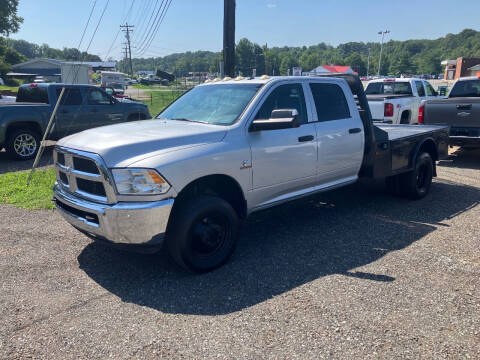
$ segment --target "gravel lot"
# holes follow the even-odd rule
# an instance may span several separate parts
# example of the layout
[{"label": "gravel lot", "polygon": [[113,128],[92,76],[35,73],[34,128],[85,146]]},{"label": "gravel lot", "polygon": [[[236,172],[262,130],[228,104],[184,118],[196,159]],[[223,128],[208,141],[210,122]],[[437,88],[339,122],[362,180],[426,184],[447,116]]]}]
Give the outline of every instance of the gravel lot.
[{"label": "gravel lot", "polygon": [[480,152],[457,152],[441,163],[438,176],[427,199],[416,202],[393,198],[385,194],[381,184],[361,184],[288,204],[253,215],[244,226],[239,247],[231,262],[219,270],[201,276],[188,274],[176,267],[165,255],[144,255],[125,253],[92,242],[69,226],[53,211],[27,211],[0,204],[0,279],[0,358],[122,358],[247,359],[270,358],[286,359],[445,358],[480,358],[480,205]]}]

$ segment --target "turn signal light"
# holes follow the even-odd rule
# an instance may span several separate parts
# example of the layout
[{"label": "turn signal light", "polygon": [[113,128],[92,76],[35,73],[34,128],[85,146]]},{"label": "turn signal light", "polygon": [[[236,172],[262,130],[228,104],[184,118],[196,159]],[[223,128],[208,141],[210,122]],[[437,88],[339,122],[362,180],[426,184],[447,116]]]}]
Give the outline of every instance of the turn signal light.
[{"label": "turn signal light", "polygon": [[385,103],[384,106],[384,117],[392,117],[394,112],[394,108],[393,104],[389,103]]}]

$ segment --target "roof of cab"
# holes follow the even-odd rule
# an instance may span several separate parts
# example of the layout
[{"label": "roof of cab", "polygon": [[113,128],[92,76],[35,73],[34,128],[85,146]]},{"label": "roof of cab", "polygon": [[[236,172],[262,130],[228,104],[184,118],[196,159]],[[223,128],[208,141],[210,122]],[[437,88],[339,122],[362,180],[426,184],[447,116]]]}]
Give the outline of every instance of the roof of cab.
[{"label": "roof of cab", "polygon": [[[200,86],[216,85],[229,84],[265,84],[270,82],[283,81],[287,80],[290,81],[299,81],[325,79],[333,79],[331,77],[325,78],[327,77],[303,76],[270,76],[266,77],[262,76],[263,77],[259,77],[251,78],[247,77],[239,79],[240,78],[228,78],[227,80],[221,79],[200,84]],[[338,78],[333,77],[333,78],[338,79]]]}]

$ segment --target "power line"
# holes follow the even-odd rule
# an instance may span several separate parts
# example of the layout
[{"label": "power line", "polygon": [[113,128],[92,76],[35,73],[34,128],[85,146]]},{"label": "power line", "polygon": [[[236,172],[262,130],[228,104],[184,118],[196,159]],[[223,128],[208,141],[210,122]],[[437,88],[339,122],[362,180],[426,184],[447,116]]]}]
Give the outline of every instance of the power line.
[{"label": "power line", "polygon": [[163,9],[162,13],[159,18],[157,22],[155,30],[151,33],[151,35],[146,44],[140,51],[139,49],[139,56],[142,56],[149,48],[156,36],[160,27],[164,20],[170,6],[173,0],[167,0],[167,2]]},{"label": "power line", "polygon": [[[116,34],[112,43],[104,58],[106,61],[113,47],[117,40],[119,33],[120,35],[121,29],[119,29]],[[124,20],[120,23],[125,23],[130,14],[134,4],[135,4],[135,0],[132,0],[132,2],[128,11],[124,18]]]},{"label": "power line", "polygon": [[153,23],[151,23],[151,22],[156,11],[157,16],[160,11],[161,7],[163,6],[164,0],[162,0],[162,2],[160,6],[157,11],[157,7],[159,0],[156,0],[155,5],[149,19],[147,24],[143,31],[143,32],[140,38],[141,39],[143,39],[139,42],[136,41],[136,43],[139,47],[143,45],[148,35],[146,35],[148,30],[148,32],[149,32],[155,22],[155,19]]}]

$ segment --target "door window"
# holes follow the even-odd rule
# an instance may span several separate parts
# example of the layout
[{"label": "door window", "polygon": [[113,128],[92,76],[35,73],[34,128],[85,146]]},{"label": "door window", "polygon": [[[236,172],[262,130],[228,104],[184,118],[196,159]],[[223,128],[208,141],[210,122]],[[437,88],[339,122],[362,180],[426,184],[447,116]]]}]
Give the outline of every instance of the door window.
[{"label": "door window", "polygon": [[87,100],[89,105],[110,105],[111,103],[111,98],[105,93],[97,89],[88,89],[87,92]]},{"label": "door window", "polygon": [[[81,93],[79,89],[69,88],[65,88],[65,91],[62,97],[61,104],[62,105],[72,106],[73,105],[81,105],[83,101],[83,99]],[[58,99],[62,90],[62,88],[58,88],[56,89],[57,99]]]},{"label": "door window", "polygon": [[308,117],[307,117],[305,100],[302,85],[300,84],[290,84],[286,85],[281,85],[274,89],[270,94],[261,107],[256,116],[255,119],[269,119],[273,110],[282,109],[295,109],[298,111],[300,123],[304,124],[308,122]]},{"label": "door window", "polygon": [[310,86],[314,100],[318,117],[318,121],[327,121],[350,118],[350,111],[343,91],[340,86],[335,84],[319,83],[311,83]]},{"label": "door window", "polygon": [[415,81],[415,84],[418,94],[419,97],[425,97],[425,90],[421,81]]},{"label": "door window", "polygon": [[425,82],[425,84],[426,92],[427,96],[436,96],[436,92],[432,86],[429,82]]}]

